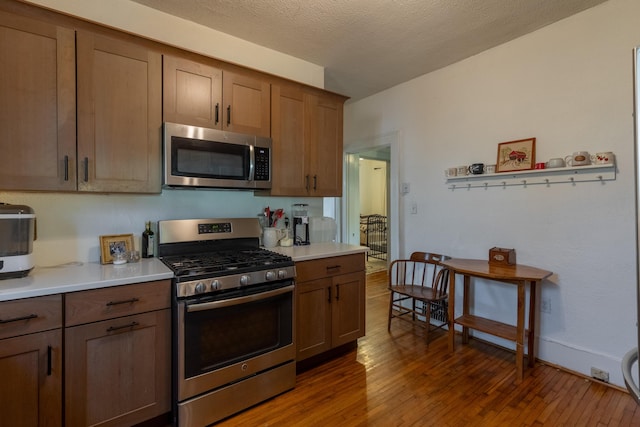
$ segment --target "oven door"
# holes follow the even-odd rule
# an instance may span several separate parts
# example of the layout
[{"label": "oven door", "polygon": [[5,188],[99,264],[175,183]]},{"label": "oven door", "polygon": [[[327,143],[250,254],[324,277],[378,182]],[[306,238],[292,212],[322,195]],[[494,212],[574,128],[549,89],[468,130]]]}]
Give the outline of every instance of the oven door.
[{"label": "oven door", "polygon": [[178,402],[199,394],[204,393],[291,361],[295,359],[294,328],[294,286],[292,281],[279,282],[275,290],[271,284],[233,291],[230,297],[218,298],[211,300],[188,300],[178,301],[177,354],[177,364]]}]

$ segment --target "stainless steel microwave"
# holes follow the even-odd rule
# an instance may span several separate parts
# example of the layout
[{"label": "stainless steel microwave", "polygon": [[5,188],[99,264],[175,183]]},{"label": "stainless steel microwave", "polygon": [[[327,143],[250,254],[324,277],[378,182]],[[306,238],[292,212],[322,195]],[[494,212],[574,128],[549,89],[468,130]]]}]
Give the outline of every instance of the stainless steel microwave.
[{"label": "stainless steel microwave", "polygon": [[165,122],[163,126],[164,187],[188,187],[238,189],[271,189],[271,138],[241,134],[206,128]]}]

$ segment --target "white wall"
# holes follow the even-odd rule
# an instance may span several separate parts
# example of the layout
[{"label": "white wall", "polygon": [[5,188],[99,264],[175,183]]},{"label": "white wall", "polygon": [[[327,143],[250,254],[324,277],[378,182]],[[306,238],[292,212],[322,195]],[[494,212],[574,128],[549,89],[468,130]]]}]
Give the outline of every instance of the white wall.
[{"label": "white wall", "polygon": [[[37,266],[49,266],[73,261],[96,262],[99,258],[99,235],[134,233],[137,249],[145,221],[167,219],[192,218],[250,217],[258,214],[267,206],[284,209],[289,213],[293,203],[308,203],[310,216],[322,216],[322,198],[255,197],[252,192],[234,191],[164,190],[161,195],[107,195],[0,192],[0,202],[29,205],[36,211],[38,238],[34,245],[34,258]],[[127,0],[33,0],[32,3],[186,49],[318,87],[324,86],[324,68],[319,66],[165,14]]]},{"label": "white wall", "polygon": [[[554,271],[552,278],[543,283],[541,295],[551,303],[550,313],[539,314],[539,358],[588,375],[592,365],[610,372],[611,382],[623,386],[620,363],[625,352],[636,345],[636,275],[632,49],[640,43],[640,3],[636,0],[613,0],[454,65],[420,77],[345,107],[345,149],[394,131],[401,135],[398,182],[410,182],[412,191],[400,200],[401,254],[422,250],[446,253],[456,257],[487,259],[491,246],[516,248],[518,262]],[[476,162],[495,163],[497,143],[536,136],[536,161],[565,156],[576,150],[613,151],[617,156],[618,179],[606,182],[449,190],[444,180],[444,168]],[[477,282],[474,312],[510,323],[515,321],[515,289],[511,286]],[[410,216],[408,208],[416,201],[419,214]],[[477,335],[507,346],[513,345],[481,334]]]}]

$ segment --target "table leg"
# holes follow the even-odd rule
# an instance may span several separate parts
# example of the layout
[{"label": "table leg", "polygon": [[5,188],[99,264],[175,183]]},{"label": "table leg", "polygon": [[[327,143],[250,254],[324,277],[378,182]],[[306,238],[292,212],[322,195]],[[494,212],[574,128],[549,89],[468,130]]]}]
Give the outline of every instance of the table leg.
[{"label": "table leg", "polygon": [[454,323],[455,315],[455,271],[450,270],[449,280],[448,299],[448,327],[449,349],[450,353],[454,351],[455,343],[455,321]]},{"label": "table leg", "polygon": [[[463,316],[469,315],[469,296],[470,280],[470,276],[464,274],[463,301]],[[462,340],[464,344],[467,344],[469,340],[469,327],[463,325],[462,336]]]},{"label": "table leg", "polygon": [[522,380],[524,376],[524,347],[525,325],[525,308],[526,304],[525,297],[525,281],[519,281],[517,284],[518,288],[517,305],[517,326],[516,349],[516,376],[517,380]]},{"label": "table leg", "polygon": [[528,365],[530,367],[534,367],[535,363],[535,345],[536,347],[535,338],[536,312],[536,293],[537,281],[530,281],[529,284],[530,289],[529,296],[530,299],[529,304],[529,317],[528,336],[527,343],[528,351],[527,349]]}]

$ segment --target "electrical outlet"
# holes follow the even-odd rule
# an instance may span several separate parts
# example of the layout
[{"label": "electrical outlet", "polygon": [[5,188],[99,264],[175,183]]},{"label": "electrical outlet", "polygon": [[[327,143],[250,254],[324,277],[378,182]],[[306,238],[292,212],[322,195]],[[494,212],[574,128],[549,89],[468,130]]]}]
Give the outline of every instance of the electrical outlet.
[{"label": "electrical outlet", "polygon": [[607,383],[609,382],[609,373],[603,370],[593,367],[591,367],[591,376],[594,378],[604,382]]},{"label": "electrical outlet", "polygon": [[548,298],[542,298],[541,303],[541,312],[546,313],[551,313],[551,299],[547,297]]},{"label": "electrical outlet", "polygon": [[415,201],[411,203],[411,207],[410,210],[411,214],[417,214],[418,211],[417,202],[415,202]]}]

